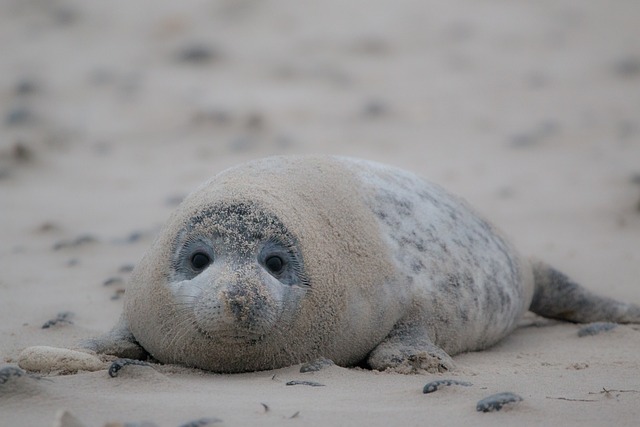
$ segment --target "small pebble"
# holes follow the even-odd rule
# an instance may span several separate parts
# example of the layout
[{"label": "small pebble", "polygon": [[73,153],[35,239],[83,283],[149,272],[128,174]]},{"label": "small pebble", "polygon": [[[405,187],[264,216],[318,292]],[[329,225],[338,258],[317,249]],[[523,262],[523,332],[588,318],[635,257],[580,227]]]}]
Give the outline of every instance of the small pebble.
[{"label": "small pebble", "polygon": [[489,396],[481,400],[477,403],[476,410],[479,412],[485,412],[500,411],[505,405],[518,403],[523,400],[522,397],[510,392],[504,392]]},{"label": "small pebble", "polygon": [[15,94],[22,96],[29,95],[35,93],[38,89],[38,85],[35,81],[27,79],[23,79],[16,84],[15,89]]},{"label": "small pebble", "polygon": [[1,368],[0,369],[0,385],[7,383],[13,379],[21,377],[27,375],[25,371],[15,366],[6,366]]},{"label": "small pebble", "polygon": [[609,322],[594,322],[579,329],[578,334],[579,337],[591,336],[596,335],[602,332],[610,331],[618,326],[618,324]]},{"label": "small pebble", "polygon": [[11,151],[11,155],[16,161],[24,163],[31,161],[34,157],[33,151],[28,145],[21,141],[19,141],[12,145]]},{"label": "small pebble", "polygon": [[153,230],[146,230],[148,231],[141,230],[137,230],[131,232],[124,237],[118,237],[110,240],[112,244],[120,245],[133,244],[144,240],[144,239],[152,236],[154,232]]},{"label": "small pebble", "polygon": [[220,58],[220,53],[211,47],[203,44],[193,43],[183,47],[176,53],[176,60],[180,62],[195,64],[204,64]]},{"label": "small pebble", "polygon": [[42,390],[42,386],[40,382],[41,378],[28,373],[21,369],[15,366],[8,365],[0,368],[0,401],[2,401],[3,396],[26,396],[39,394]]},{"label": "small pebble", "polygon": [[375,101],[370,101],[366,103],[363,109],[363,113],[362,113],[365,117],[372,118],[378,118],[383,116],[388,113],[388,107],[383,101],[379,101],[373,100]]},{"label": "small pebble", "polygon": [[126,242],[129,243],[134,243],[142,239],[143,236],[144,238],[144,233],[138,231],[134,231],[126,238]]},{"label": "small pebble", "polygon": [[103,282],[103,284],[104,286],[108,286],[116,284],[123,284],[124,282],[122,278],[118,277],[111,277],[107,279]]},{"label": "small pebble", "polygon": [[54,244],[53,249],[54,250],[66,249],[80,246],[96,242],[97,240],[93,236],[87,235],[83,235],[71,240],[60,241]]},{"label": "small pebble", "polygon": [[628,78],[635,77],[640,75],[640,57],[627,57],[617,61],[613,67],[614,73],[624,78]]},{"label": "small pebble", "polygon": [[426,394],[431,393],[437,391],[440,387],[445,386],[459,385],[460,386],[472,386],[472,383],[463,381],[447,379],[439,380],[430,382],[425,385],[423,389],[423,393]]},{"label": "small pebble", "polygon": [[119,300],[124,295],[125,291],[125,289],[116,289],[114,293],[110,298],[112,301]]},{"label": "small pebble", "polygon": [[47,329],[53,326],[63,324],[67,325],[68,324],[73,324],[71,318],[75,315],[71,312],[67,311],[68,312],[62,312],[57,314],[56,318],[49,320],[42,325],[41,329]]},{"label": "small pebble", "polygon": [[254,131],[258,131],[264,129],[266,125],[266,120],[262,113],[255,112],[251,113],[246,117],[244,125],[247,130]]},{"label": "small pebble", "polygon": [[180,427],[203,427],[211,425],[222,422],[222,420],[218,418],[212,417],[208,418],[203,418],[196,420],[180,425]]},{"label": "small pebble", "polygon": [[40,233],[47,233],[56,231],[60,231],[60,227],[54,223],[48,221],[41,224],[41,225],[36,228],[36,231]]},{"label": "small pebble", "polygon": [[129,273],[133,271],[135,266],[132,264],[125,264],[120,267],[118,271],[120,273]]},{"label": "small pebble", "polygon": [[135,422],[111,422],[104,425],[103,427],[157,427],[159,426],[155,423],[151,421],[139,421]]},{"label": "small pebble", "polygon": [[112,362],[112,363],[108,369],[108,373],[110,377],[114,378],[118,376],[119,371],[124,367],[129,365],[146,366],[150,366],[149,363],[139,360],[130,359],[122,358],[123,359],[118,359]]},{"label": "small pebble", "polygon": [[20,106],[14,108],[9,111],[5,117],[5,124],[8,126],[16,126],[28,124],[35,121],[35,116],[33,112],[29,108]]},{"label": "small pebble", "polygon": [[325,358],[320,358],[315,361],[303,364],[300,369],[300,373],[315,372],[319,371],[326,367],[335,365],[333,361],[329,359]]},{"label": "small pebble", "polygon": [[317,382],[309,381],[307,381],[293,380],[286,383],[287,386],[302,385],[317,387],[323,386],[325,385]]}]

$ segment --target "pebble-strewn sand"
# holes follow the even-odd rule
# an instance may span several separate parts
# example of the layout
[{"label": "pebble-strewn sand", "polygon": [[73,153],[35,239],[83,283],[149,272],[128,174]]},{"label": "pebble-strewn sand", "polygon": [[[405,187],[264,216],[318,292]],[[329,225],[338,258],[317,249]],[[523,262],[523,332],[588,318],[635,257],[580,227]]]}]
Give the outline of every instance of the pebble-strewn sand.
[{"label": "pebble-strewn sand", "polygon": [[[544,259],[595,291],[640,304],[640,3],[635,0],[599,1],[327,1],[226,0],[194,1],[3,0],[0,9],[0,364],[16,364],[21,350],[32,345],[71,347],[79,340],[107,330],[117,320],[129,271],[142,255],[160,225],[183,196],[215,172],[248,159],[282,153],[332,153],[382,161],[417,172],[463,196],[509,235],[521,250]],[[205,417],[222,419],[222,425],[403,425],[636,425],[640,416],[640,327],[631,325],[579,339],[577,325],[557,323],[530,316],[512,336],[488,351],[455,356],[459,371],[444,375],[399,375],[333,367],[314,373],[299,374],[299,367],[239,375],[219,375],[173,367],[127,367],[114,379],[105,370],[35,378],[11,378],[0,384],[0,425],[49,426],[64,408],[87,427],[147,420],[162,426],[176,426]],[[486,414],[475,411],[479,399],[508,390],[525,399],[507,410]],[[470,387],[450,386],[425,396],[421,388],[429,381],[448,378],[474,383]],[[291,380],[319,382],[325,387],[285,386]]]}]

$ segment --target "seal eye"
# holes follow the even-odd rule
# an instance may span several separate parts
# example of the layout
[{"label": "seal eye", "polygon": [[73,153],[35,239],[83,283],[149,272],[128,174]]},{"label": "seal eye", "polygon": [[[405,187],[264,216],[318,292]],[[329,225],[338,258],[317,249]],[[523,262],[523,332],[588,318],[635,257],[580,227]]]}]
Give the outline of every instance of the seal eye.
[{"label": "seal eye", "polygon": [[202,270],[211,263],[211,258],[205,253],[201,252],[197,252],[191,256],[191,265],[194,269],[199,271]]},{"label": "seal eye", "polygon": [[284,265],[284,261],[283,260],[280,256],[275,255],[268,257],[265,262],[265,264],[267,268],[271,273],[276,274],[281,273],[283,269]]}]

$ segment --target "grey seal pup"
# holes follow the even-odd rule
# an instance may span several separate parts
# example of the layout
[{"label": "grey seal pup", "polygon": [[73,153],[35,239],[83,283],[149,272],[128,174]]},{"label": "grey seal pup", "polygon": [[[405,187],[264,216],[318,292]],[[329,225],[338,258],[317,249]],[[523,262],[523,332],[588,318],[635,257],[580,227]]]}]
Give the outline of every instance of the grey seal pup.
[{"label": "grey seal pup", "polygon": [[86,341],[82,346],[121,357],[142,358],[150,355],[158,361],[226,373],[274,369],[325,357],[342,366],[365,365],[377,370],[394,369],[400,372],[451,370],[451,354],[488,348],[514,330],[519,319],[528,309],[542,316],[576,322],[640,322],[640,307],[594,295],[546,264],[521,257],[505,237],[462,200],[418,176],[396,168],[357,159],[322,156],[280,156],[254,161],[226,170],[196,189],[175,211],[132,274],[125,294],[123,315],[113,330],[104,336]]}]

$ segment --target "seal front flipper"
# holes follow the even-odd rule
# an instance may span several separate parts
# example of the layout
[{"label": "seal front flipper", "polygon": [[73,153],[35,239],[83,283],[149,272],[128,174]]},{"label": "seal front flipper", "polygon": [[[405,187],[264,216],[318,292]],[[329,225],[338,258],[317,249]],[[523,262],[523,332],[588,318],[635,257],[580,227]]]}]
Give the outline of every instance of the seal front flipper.
[{"label": "seal front flipper", "polygon": [[426,334],[423,328],[398,325],[385,340],[376,347],[368,356],[367,363],[371,369],[382,370],[389,369],[401,373],[418,373],[424,370],[431,373],[444,372],[454,369],[454,364],[450,356],[443,350],[434,344]]},{"label": "seal front flipper", "polygon": [[640,306],[621,302],[595,294],[574,282],[565,275],[546,264],[539,261],[532,261],[535,289],[532,302],[530,306],[531,311],[541,316],[578,323],[587,323],[601,321],[621,323],[640,323]]},{"label": "seal front flipper", "polygon": [[123,315],[112,330],[98,337],[86,339],[79,343],[79,347],[91,350],[100,353],[112,355],[122,358],[144,360],[148,359],[149,355],[139,343],[135,339],[129,328],[129,327]]}]

